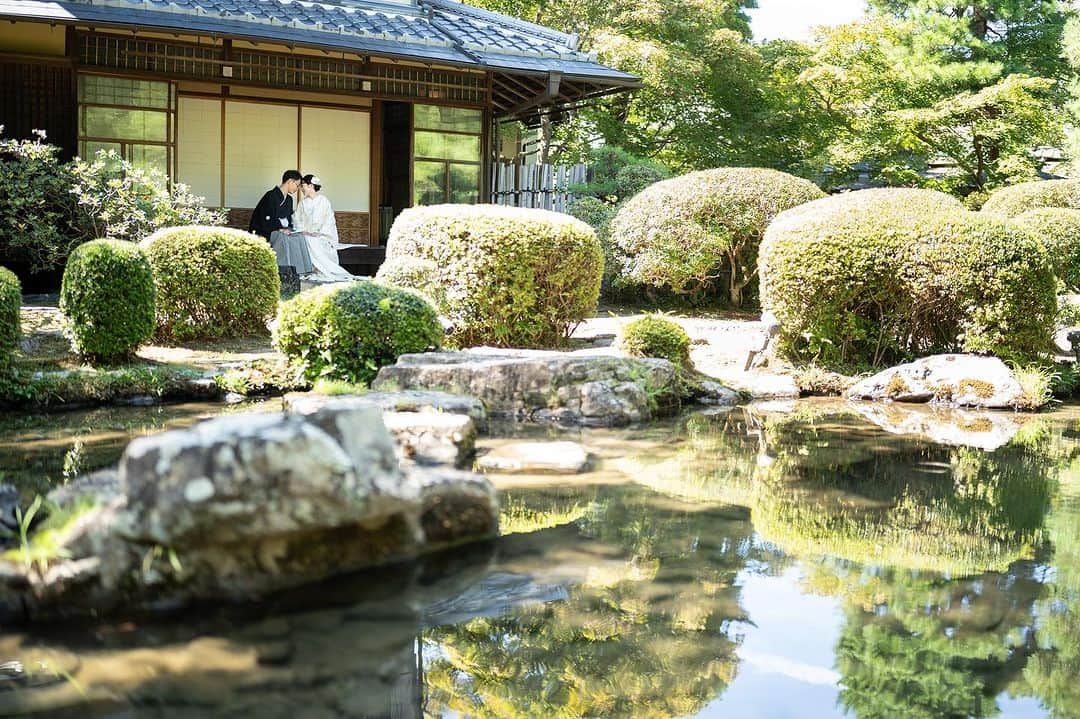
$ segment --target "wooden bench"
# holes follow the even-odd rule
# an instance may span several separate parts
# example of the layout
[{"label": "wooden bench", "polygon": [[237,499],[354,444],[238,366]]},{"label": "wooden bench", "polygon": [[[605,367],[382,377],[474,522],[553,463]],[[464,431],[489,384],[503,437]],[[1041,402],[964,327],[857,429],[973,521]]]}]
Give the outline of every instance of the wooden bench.
[{"label": "wooden bench", "polygon": [[[339,263],[347,270],[356,275],[374,275],[385,258],[385,248],[368,246],[369,236],[369,214],[365,212],[353,212],[335,211],[335,218],[341,243],[354,246],[338,250]],[[253,208],[229,208],[227,218],[227,226],[245,230],[248,229]]]}]

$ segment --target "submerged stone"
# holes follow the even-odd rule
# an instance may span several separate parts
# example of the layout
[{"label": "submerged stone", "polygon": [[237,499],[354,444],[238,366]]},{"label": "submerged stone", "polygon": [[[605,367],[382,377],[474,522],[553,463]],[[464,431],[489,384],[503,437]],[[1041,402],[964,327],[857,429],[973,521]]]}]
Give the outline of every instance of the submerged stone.
[{"label": "submerged stone", "polygon": [[577,474],[586,470],[591,462],[586,448],[576,442],[558,441],[556,442],[518,442],[498,447],[480,457],[477,461],[477,469],[482,471],[511,474]]}]

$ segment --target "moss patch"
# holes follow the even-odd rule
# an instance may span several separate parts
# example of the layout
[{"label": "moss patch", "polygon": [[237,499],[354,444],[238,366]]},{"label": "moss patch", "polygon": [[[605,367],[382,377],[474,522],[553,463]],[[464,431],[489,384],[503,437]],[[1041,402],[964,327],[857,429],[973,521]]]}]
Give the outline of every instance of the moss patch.
[{"label": "moss patch", "polygon": [[906,381],[898,374],[894,374],[886,385],[885,390],[886,394],[891,398],[910,393],[910,388]]},{"label": "moss patch", "polygon": [[968,378],[960,380],[958,384],[958,394],[962,395],[970,393],[982,399],[986,399],[992,397],[995,392],[995,388],[992,383],[982,380]]}]

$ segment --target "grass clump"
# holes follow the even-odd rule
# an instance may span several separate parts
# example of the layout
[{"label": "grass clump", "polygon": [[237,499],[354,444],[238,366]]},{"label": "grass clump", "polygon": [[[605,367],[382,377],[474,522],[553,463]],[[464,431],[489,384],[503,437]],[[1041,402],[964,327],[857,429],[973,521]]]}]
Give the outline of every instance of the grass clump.
[{"label": "grass clump", "polygon": [[1051,402],[1054,396],[1053,390],[1054,384],[1054,371],[1048,367],[1033,365],[1013,367],[1013,373],[1020,385],[1022,390],[1021,394],[1015,405],[1016,410],[1033,412],[1040,410]]}]

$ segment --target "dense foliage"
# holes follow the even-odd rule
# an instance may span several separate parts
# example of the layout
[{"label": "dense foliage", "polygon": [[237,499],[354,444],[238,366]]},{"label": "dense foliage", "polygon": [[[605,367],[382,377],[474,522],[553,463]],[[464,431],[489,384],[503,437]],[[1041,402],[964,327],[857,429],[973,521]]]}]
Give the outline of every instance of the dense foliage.
[{"label": "dense foliage", "polygon": [[746,9],[756,5],[752,0],[701,3],[688,0],[661,0],[643,5],[629,0],[472,0],[474,4],[537,21],[580,36],[583,49],[597,52],[601,61],[642,77],[644,87],[634,95],[619,94],[571,114],[571,122],[557,127],[541,118],[540,159],[582,158],[599,140],[657,160],[680,171],[749,164],[783,170],[827,184],[846,185],[864,176],[877,183],[940,188],[962,196],[1035,177],[1042,161],[1030,149],[1061,142],[1063,129],[1077,125],[1063,109],[1080,112],[1080,84],[1073,79],[1080,62],[1080,22],[1069,20],[1072,5],[1064,0],[989,0],[973,4],[928,0],[874,0],[863,17],[848,24],[817,29],[810,42],[780,40],[752,43]]},{"label": "dense foliage", "polygon": [[[596,311],[604,260],[595,234],[586,224],[566,215],[539,210],[492,206],[440,205],[407,209],[394,221],[387,247],[387,264],[409,257],[428,261],[434,277],[425,276],[416,290],[438,295],[439,309],[452,323],[451,340],[461,346],[487,344],[498,346],[549,347],[564,344],[574,326]],[[434,293],[428,288],[433,282],[441,291]],[[406,281],[399,272],[396,282]],[[380,269],[379,278],[388,276]]]},{"label": "dense foliage", "polygon": [[383,285],[368,279],[352,283],[327,285],[308,290],[281,304],[274,333],[274,345],[297,365],[308,380],[314,381],[320,378],[337,379],[355,383],[368,383],[374,378],[380,367],[394,363],[401,354],[425,351],[440,346],[443,330],[433,306],[416,293]]},{"label": "dense foliage", "polygon": [[18,346],[20,335],[20,325],[21,285],[17,277],[8,269],[0,266],[0,368],[6,367],[10,361],[12,353]]},{"label": "dense foliage", "polygon": [[153,268],[157,294],[157,335],[161,340],[174,341],[265,333],[267,321],[274,315],[280,292],[280,282],[274,253],[263,239],[239,230],[217,227],[184,226],[163,229],[148,237],[141,243]]},{"label": "dense foliage", "polygon": [[689,364],[689,354],[690,338],[682,327],[675,322],[660,315],[648,315],[631,322],[622,328],[618,342],[619,348],[631,356],[660,358],[668,360],[677,366]]},{"label": "dense foliage", "polygon": [[653,184],[627,202],[612,221],[610,229],[614,256],[621,282],[669,289],[676,293],[701,297],[711,295],[719,286],[732,306],[741,306],[747,298],[746,288],[756,279],[756,260],[759,243],[767,225],[780,212],[824,195],[813,183],[775,170],[752,168],[722,168],[698,172]]},{"label": "dense foliage", "polygon": [[1000,189],[993,193],[982,206],[981,212],[1008,217],[1014,217],[1030,210],[1041,208],[1063,208],[1080,209],[1080,180],[1053,180],[1027,182]]},{"label": "dense foliage", "polygon": [[1002,219],[964,210],[956,200],[940,193],[922,190],[870,190],[818,200],[780,215],[767,230],[760,255],[762,305],[780,319],[782,350],[797,358],[814,358],[825,365],[881,365],[917,355],[956,350],[995,354],[1011,360],[1028,360],[1049,349],[1056,310],[1056,281],[1044,248],[1024,230]]},{"label": "dense foliage", "polygon": [[155,324],[155,289],[153,272],[149,262],[138,245],[122,240],[94,240],[79,246],[68,260],[63,277],[60,303],[74,351],[81,356],[107,363],[125,358],[153,335]]},{"label": "dense foliage", "polygon": [[76,246],[89,240],[100,238],[139,240],[160,227],[182,224],[224,224],[224,213],[219,210],[208,210],[182,184],[167,188],[161,177],[148,174],[111,153],[103,153],[91,161],[76,160],[65,164],[58,159],[58,149],[39,138],[32,140],[0,139],[0,188],[6,200],[0,204],[0,260],[21,265],[31,272],[46,270],[62,263]]},{"label": "dense foliage", "polygon": [[1063,289],[1071,293],[1080,292],[1080,209],[1058,208],[1041,208],[1027,211],[1014,218],[1014,222],[1032,234],[1045,248],[1056,275],[1063,284]]}]

